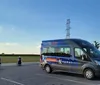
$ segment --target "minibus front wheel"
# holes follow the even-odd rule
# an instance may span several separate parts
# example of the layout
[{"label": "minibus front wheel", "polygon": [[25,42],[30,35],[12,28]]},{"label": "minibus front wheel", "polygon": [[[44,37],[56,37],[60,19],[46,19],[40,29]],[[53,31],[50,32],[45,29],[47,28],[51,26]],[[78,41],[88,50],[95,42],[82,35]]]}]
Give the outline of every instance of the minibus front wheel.
[{"label": "minibus front wheel", "polygon": [[86,68],[84,71],[84,77],[90,80],[94,78],[95,76],[94,71],[91,69],[90,68]]},{"label": "minibus front wheel", "polygon": [[47,64],[47,66],[46,64],[44,68],[47,73],[51,73],[52,71],[52,67],[51,69],[50,65]]}]

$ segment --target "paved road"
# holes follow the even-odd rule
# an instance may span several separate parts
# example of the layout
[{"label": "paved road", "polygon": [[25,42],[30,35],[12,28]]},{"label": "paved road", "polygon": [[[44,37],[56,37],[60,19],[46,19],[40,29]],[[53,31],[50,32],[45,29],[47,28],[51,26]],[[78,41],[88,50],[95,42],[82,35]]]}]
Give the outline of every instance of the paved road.
[{"label": "paved road", "polygon": [[100,79],[98,78],[97,78],[94,80],[88,80],[83,77],[84,76],[78,75],[65,73],[57,72],[52,74],[48,74],[43,71],[39,66],[36,62],[36,64],[34,63],[32,64],[26,64],[22,66],[1,66],[0,69],[0,85],[100,85]]},{"label": "paved road", "polygon": [[[18,64],[16,63],[2,63],[1,66],[16,66]],[[23,63],[21,64],[23,65],[25,65],[36,64],[40,62],[25,62]]]}]

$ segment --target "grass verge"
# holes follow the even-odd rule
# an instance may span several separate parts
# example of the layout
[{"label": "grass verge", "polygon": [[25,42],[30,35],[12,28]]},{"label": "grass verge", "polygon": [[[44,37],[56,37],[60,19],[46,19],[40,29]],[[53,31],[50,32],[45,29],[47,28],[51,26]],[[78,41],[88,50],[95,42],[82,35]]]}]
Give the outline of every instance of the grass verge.
[{"label": "grass verge", "polygon": [[[2,63],[17,63],[18,57],[19,56],[2,56],[1,59],[2,59]],[[39,62],[39,58],[41,57],[38,56],[21,56],[22,60],[22,62]]]}]

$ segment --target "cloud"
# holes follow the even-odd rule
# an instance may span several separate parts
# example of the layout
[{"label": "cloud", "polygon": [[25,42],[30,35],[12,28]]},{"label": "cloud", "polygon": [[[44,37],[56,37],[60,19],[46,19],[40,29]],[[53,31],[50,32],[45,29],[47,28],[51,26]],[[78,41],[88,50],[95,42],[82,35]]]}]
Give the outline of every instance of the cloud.
[{"label": "cloud", "polygon": [[5,43],[5,45],[10,46],[15,46],[20,44],[17,43]]},{"label": "cloud", "polygon": [[16,43],[12,43],[6,42],[4,43],[0,43],[0,46],[16,46],[20,44]]}]

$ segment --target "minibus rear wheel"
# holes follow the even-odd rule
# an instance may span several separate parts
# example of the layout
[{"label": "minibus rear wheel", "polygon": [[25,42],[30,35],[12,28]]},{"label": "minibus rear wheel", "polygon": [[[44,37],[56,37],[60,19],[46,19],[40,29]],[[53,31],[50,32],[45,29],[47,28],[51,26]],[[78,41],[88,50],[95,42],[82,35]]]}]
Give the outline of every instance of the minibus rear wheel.
[{"label": "minibus rear wheel", "polygon": [[51,73],[52,71],[52,67],[51,69],[50,65],[47,64],[47,66],[46,64],[44,68],[47,73]]},{"label": "minibus rear wheel", "polygon": [[95,76],[94,71],[92,69],[88,68],[84,70],[84,77],[90,80],[94,78]]}]

